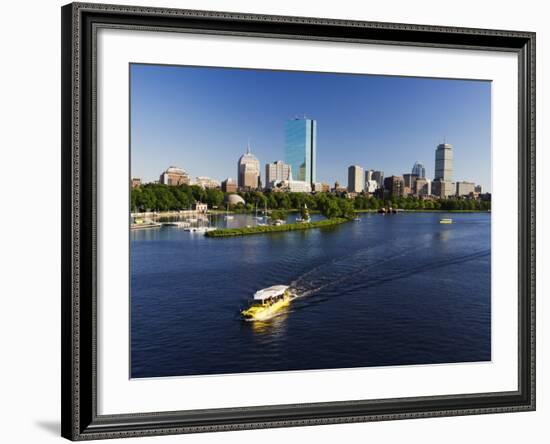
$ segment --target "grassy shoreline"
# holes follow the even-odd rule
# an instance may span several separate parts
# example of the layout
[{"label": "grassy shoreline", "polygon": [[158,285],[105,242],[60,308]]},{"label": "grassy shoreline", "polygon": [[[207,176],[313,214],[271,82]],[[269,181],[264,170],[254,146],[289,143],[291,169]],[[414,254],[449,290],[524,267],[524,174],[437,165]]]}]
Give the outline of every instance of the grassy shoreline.
[{"label": "grassy shoreline", "polygon": [[[484,210],[453,210],[431,209],[404,209],[398,208],[399,212],[413,213],[417,212],[418,213],[490,213],[490,211]],[[178,211],[172,211],[151,212],[131,213],[137,217],[147,217],[147,216],[155,218],[170,217],[177,217],[183,215]],[[255,211],[244,211],[208,210],[207,215],[223,215],[227,214],[238,215],[240,214],[245,215],[251,215],[255,214]],[[355,214],[370,213],[377,213],[379,209],[354,209]],[[284,211],[290,214],[300,212],[296,209],[285,209]],[[311,214],[320,214],[320,210],[313,210],[311,209],[307,211]]]},{"label": "grassy shoreline", "polygon": [[264,226],[258,226],[242,228],[238,228],[218,229],[205,233],[205,236],[217,238],[226,237],[233,237],[247,235],[260,234],[276,232],[283,232],[307,230],[310,229],[328,227],[338,225],[349,221],[349,219],[341,218],[335,218],[331,219],[327,219],[319,221],[306,223],[295,223],[276,226],[272,225]]},{"label": "grassy shoreline", "polygon": [[[432,209],[405,209],[397,208],[399,213],[490,213],[490,211],[484,210],[454,210]],[[361,209],[359,210],[354,210],[356,214],[367,213],[376,213],[379,211],[376,209]]]}]

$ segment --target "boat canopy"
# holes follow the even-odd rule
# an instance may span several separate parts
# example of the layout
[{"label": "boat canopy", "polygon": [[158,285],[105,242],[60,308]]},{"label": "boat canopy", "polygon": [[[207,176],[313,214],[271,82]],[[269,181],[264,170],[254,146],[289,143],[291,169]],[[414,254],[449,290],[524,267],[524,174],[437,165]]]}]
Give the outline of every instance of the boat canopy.
[{"label": "boat canopy", "polygon": [[257,291],[254,295],[254,300],[265,300],[274,297],[282,295],[290,286],[284,285],[276,285]]}]

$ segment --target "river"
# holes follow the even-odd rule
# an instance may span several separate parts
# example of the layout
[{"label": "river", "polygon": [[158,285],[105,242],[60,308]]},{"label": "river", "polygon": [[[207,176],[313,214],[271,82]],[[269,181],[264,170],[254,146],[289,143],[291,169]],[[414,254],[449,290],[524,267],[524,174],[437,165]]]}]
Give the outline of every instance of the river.
[{"label": "river", "polygon": [[[491,298],[490,213],[401,213],[393,215],[365,214],[359,216],[360,220],[329,228],[228,238],[210,238],[175,227],[168,227],[131,231],[131,374],[132,378],[400,365],[486,361],[491,359]],[[239,311],[246,306],[256,290],[276,284],[291,284],[298,296],[286,311],[268,322],[245,322],[239,319]],[[236,215],[229,223],[233,227],[255,224],[251,215]],[[452,217],[453,225],[439,224],[439,218]],[[213,225],[226,225],[222,214],[213,220]]]}]

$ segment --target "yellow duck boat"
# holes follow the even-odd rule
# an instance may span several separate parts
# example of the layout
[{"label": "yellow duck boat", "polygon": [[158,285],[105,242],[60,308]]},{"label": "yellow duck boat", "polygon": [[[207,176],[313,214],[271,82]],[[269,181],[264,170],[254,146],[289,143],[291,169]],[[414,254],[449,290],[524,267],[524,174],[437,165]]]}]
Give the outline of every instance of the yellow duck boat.
[{"label": "yellow duck boat", "polygon": [[242,311],[241,312],[241,316],[248,321],[261,321],[266,320],[272,317],[285,307],[289,305],[291,297],[290,287],[285,285],[276,285],[257,291],[254,295],[254,300],[250,307]]}]

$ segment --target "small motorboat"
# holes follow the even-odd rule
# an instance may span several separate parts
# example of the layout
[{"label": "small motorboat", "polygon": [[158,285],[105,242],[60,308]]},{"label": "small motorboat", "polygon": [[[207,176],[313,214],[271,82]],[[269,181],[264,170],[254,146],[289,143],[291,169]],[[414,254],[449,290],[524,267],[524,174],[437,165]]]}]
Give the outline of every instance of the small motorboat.
[{"label": "small motorboat", "polygon": [[453,222],[454,221],[450,218],[441,218],[439,222],[441,224],[452,224]]}]

